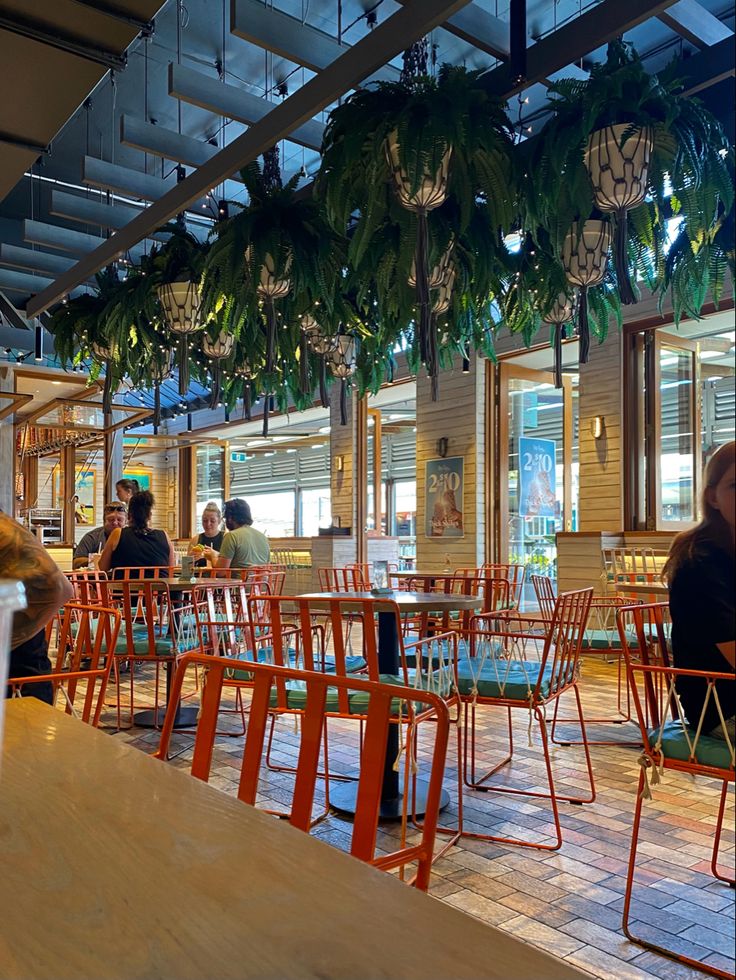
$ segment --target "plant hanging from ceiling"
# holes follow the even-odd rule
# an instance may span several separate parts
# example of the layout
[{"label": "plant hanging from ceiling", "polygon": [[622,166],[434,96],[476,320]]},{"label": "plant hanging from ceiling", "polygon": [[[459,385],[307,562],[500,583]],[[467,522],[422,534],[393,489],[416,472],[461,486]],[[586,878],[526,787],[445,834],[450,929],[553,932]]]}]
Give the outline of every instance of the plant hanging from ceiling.
[{"label": "plant hanging from ceiling", "polygon": [[349,265],[356,278],[373,287],[381,316],[390,315],[400,332],[412,333],[416,323],[416,355],[432,376],[434,396],[440,361],[438,318],[453,308],[445,334],[460,347],[463,339],[457,332],[468,327],[454,316],[459,307],[477,310],[488,300],[488,276],[460,275],[459,257],[479,257],[479,252],[463,243],[481,208],[490,239],[499,241],[514,216],[510,158],[511,128],[501,103],[483,90],[480,73],[443,64],[435,78],[428,73],[425,41],[406,51],[401,80],[365,88],[352,94],[330,114],[325,132],[317,193],[324,198],[329,219],[339,234],[350,228]]},{"label": "plant hanging from ceiling", "polygon": [[[297,177],[282,185],[276,147],[264,155],[263,170],[255,162],[240,172],[250,199],[246,207],[230,203],[230,216],[217,224],[203,275],[203,311],[216,316],[221,329],[237,339],[238,351],[246,353],[249,368],[248,383],[256,390],[275,395],[280,404],[291,394],[302,402],[312,393],[311,373],[307,369],[312,358],[301,328],[301,318],[319,308],[322,321],[333,329],[334,294],[344,262],[344,247],[327,223],[317,199],[296,195]],[[302,362],[297,385],[292,382],[293,367]],[[268,425],[268,398],[264,412],[264,432]]]},{"label": "plant hanging from ceiling", "polygon": [[[636,303],[637,293],[632,277],[634,269],[661,298],[670,293],[678,320],[683,309],[696,312],[687,296],[703,295],[709,281],[721,282],[726,263],[725,251],[711,247],[719,229],[733,212],[734,193],[726,158],[728,143],[720,124],[695,98],[685,96],[674,64],[657,75],[648,73],[631,45],[616,41],[609,45],[606,63],[594,67],[588,80],[563,79],[551,85],[549,106],[554,114],[537,138],[519,150],[525,190],[522,204],[524,226],[531,230],[541,228],[566,266],[569,281],[581,287],[580,326],[583,336],[586,331],[586,287],[603,281],[610,240],[613,256],[612,278],[622,303]],[[690,249],[681,269],[673,262],[667,275],[668,221],[675,216],[680,218],[680,234]]]}]

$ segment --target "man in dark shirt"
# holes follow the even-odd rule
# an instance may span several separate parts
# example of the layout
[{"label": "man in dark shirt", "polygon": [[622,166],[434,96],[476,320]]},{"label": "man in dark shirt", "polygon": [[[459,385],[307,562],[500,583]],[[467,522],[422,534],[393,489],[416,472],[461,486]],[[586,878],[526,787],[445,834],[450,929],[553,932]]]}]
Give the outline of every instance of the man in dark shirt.
[{"label": "man in dark shirt", "polygon": [[[0,570],[4,578],[21,581],[25,587],[27,608],[14,614],[11,642],[10,663],[10,677],[23,677],[49,673],[51,669],[45,635],[45,627],[62,605],[73,598],[72,586],[48,553],[34,536],[9,516],[0,511]],[[32,683],[22,693],[53,703],[52,683]]]},{"label": "man in dark shirt", "polygon": [[93,554],[100,554],[106,541],[113,529],[125,527],[127,523],[127,509],[125,503],[115,501],[105,505],[103,515],[103,525],[86,533],[79,542],[74,551],[73,568],[77,569],[87,567],[89,562],[89,556]]}]

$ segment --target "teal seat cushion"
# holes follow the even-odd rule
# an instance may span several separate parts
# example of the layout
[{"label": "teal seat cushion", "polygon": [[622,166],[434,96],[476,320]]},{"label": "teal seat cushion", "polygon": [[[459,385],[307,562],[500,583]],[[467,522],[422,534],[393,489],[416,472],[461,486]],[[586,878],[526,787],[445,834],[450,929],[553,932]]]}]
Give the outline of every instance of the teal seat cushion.
[{"label": "teal seat cushion", "polygon": [[584,650],[596,650],[621,649],[620,639],[616,629],[609,630],[595,629],[586,629],[583,639],[581,648]]},{"label": "teal seat cushion", "polygon": [[129,645],[125,629],[120,630],[114,652],[115,656],[146,657],[152,654],[158,657],[169,657],[198,649],[199,645],[196,636],[182,637],[177,647],[169,635],[156,635],[153,652],[149,648],[148,634],[146,629],[139,630],[134,626],[132,630],[132,650]]},{"label": "teal seat cushion", "polygon": [[[702,765],[725,769],[732,769],[733,765],[726,741],[721,739],[712,737],[701,733],[697,743],[695,756],[698,763]],[[661,748],[665,758],[682,761],[690,761],[690,750],[682,723],[678,720],[671,720],[666,723],[663,730]],[[653,728],[648,731],[648,738],[653,748],[656,743],[659,735],[659,728]],[[687,730],[692,745],[695,738],[695,732],[692,728]]]},{"label": "teal seat cushion", "polygon": [[[458,662],[458,689],[463,696],[473,694],[474,674],[479,697],[500,698],[528,702],[530,692],[536,687],[541,665],[537,662],[520,660],[504,660],[493,658],[487,658],[480,667],[475,662],[465,659]],[[544,667],[540,689],[540,695],[543,699],[549,696],[552,671],[551,664]]]},{"label": "teal seat cushion", "polygon": [[[365,659],[359,655],[345,655],[345,669],[347,674],[351,674],[360,672],[366,669],[367,663]],[[336,669],[334,657],[325,657],[324,668],[324,672],[329,673],[334,673]]]},{"label": "teal seat cushion", "polygon": [[[286,681],[286,699],[288,708],[295,710],[303,710],[306,704],[306,694],[305,683],[301,681]],[[370,693],[363,691],[348,691],[349,714],[354,715],[367,715],[370,699]],[[340,711],[338,693],[338,688],[328,687],[326,701],[326,711],[334,713]],[[382,674],[378,677],[381,683],[400,686],[404,686],[404,679],[396,675]],[[400,698],[394,698],[391,703],[391,714],[397,716],[401,713],[406,716],[406,707]],[[271,692],[270,701],[270,707],[278,707],[278,690],[274,687]]]}]

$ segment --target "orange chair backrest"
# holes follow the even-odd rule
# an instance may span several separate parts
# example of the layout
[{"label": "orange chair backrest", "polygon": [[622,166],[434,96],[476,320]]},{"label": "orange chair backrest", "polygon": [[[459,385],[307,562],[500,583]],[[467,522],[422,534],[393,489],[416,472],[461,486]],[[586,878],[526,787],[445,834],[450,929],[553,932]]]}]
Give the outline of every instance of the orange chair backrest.
[{"label": "orange chair backrest", "polygon": [[145,633],[148,648],[147,653],[135,653],[137,657],[147,656],[156,657],[156,642],[169,631],[172,606],[168,583],[169,569],[164,567],[128,567],[115,569],[110,581],[110,593],[112,599],[121,602],[127,649],[134,652],[140,637],[134,637],[134,626],[145,625]]},{"label": "orange chair backrest", "polygon": [[[556,600],[545,643],[543,658],[543,666],[551,662],[550,693],[558,693],[568,687],[577,679],[579,659],[590,610],[593,591],[592,587],[584,589],[561,593]],[[543,671],[540,671],[537,687],[537,694],[543,679]]]},{"label": "orange chair backrest", "polygon": [[72,713],[95,728],[99,723],[120,626],[121,615],[115,608],[71,602],[64,606],[59,627],[57,652],[53,669],[49,674],[13,678],[8,682],[14,694],[35,683],[51,682],[56,700],[61,690],[66,702],[66,713]]},{"label": "orange chair backrest", "polygon": [[[669,607],[667,602],[636,603],[620,606],[617,610],[616,619],[621,646],[630,679],[636,675],[631,675],[631,668],[638,664],[668,668],[672,666],[669,645]],[[638,676],[644,695],[645,716],[652,725],[659,725],[664,714],[668,713],[674,718],[678,717],[676,707],[668,698],[666,690],[662,688],[663,674],[645,672]],[[635,700],[638,695],[632,690]]]},{"label": "orange chair backrest", "polygon": [[[357,691],[367,693],[369,700],[362,738],[361,763],[350,851],[352,856],[386,870],[417,862],[414,886],[424,891],[428,887],[449,732],[449,715],[447,707],[437,695],[409,688],[381,684],[353,677],[343,677],[266,664],[252,664],[253,691],[237,796],[246,804],[255,805],[258,791],[265,739],[272,715],[271,701],[273,689],[296,681],[307,690],[306,706],[302,714],[301,737],[289,822],[306,833],[310,830],[316,783],[323,761],[321,757],[328,689],[337,690],[339,695]],[[389,724],[395,723],[394,706],[398,697],[405,704],[431,709],[437,722],[429,727],[434,735],[425,813],[419,842],[376,858],[376,841]],[[173,684],[172,697],[178,698],[187,667],[198,664],[207,667],[207,682],[204,688],[192,762],[192,775],[207,781],[210,772],[221,697],[225,678],[233,663],[229,659],[187,655],[181,659]],[[167,712],[157,757],[165,759],[174,722],[174,712]]]},{"label": "orange chair backrest", "polygon": [[99,605],[106,606],[110,605],[108,585],[108,575],[104,571],[96,570],[75,570],[66,574],[74,589],[75,601],[87,605]]},{"label": "orange chair backrest", "polygon": [[321,591],[328,592],[356,592],[365,591],[371,587],[366,583],[362,566],[345,566],[343,567],[324,567],[318,569],[318,577]]},{"label": "orange chair backrest", "polygon": [[536,575],[532,575],[531,580],[542,618],[545,622],[550,623],[553,615],[556,598],[554,587],[551,579],[546,576]]}]

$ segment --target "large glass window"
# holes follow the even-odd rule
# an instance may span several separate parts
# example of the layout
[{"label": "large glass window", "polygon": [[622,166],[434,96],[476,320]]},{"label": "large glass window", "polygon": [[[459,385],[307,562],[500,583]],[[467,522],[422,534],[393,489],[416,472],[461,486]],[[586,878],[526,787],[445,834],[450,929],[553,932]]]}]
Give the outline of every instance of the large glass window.
[{"label": "large glass window", "polygon": [[695,400],[693,395],[695,380],[695,364],[692,352],[663,343],[658,348],[660,388],[657,423],[660,431],[659,453],[661,494],[658,503],[658,524],[674,522],[690,522],[695,520],[694,484],[695,480]]},{"label": "large glass window", "polygon": [[200,530],[200,521],[203,510],[209,501],[213,501],[222,509],[224,502],[224,481],[223,452],[221,446],[197,446],[196,453],[196,513],[197,529]]},{"label": "large glass window", "polygon": [[295,535],[295,492],[291,490],[266,494],[254,494],[248,496],[253,518],[254,526],[270,537],[290,537]]},{"label": "large glass window", "polygon": [[394,526],[391,532],[399,537],[399,555],[401,562],[409,564],[416,559],[416,513],[417,503],[416,480],[406,480],[404,481],[396,481],[393,486],[393,508]]},{"label": "large glass window", "polygon": [[309,537],[318,535],[319,529],[328,527],[332,524],[331,509],[331,495],[329,486],[324,488],[304,489],[301,494],[301,522],[300,535]]}]

